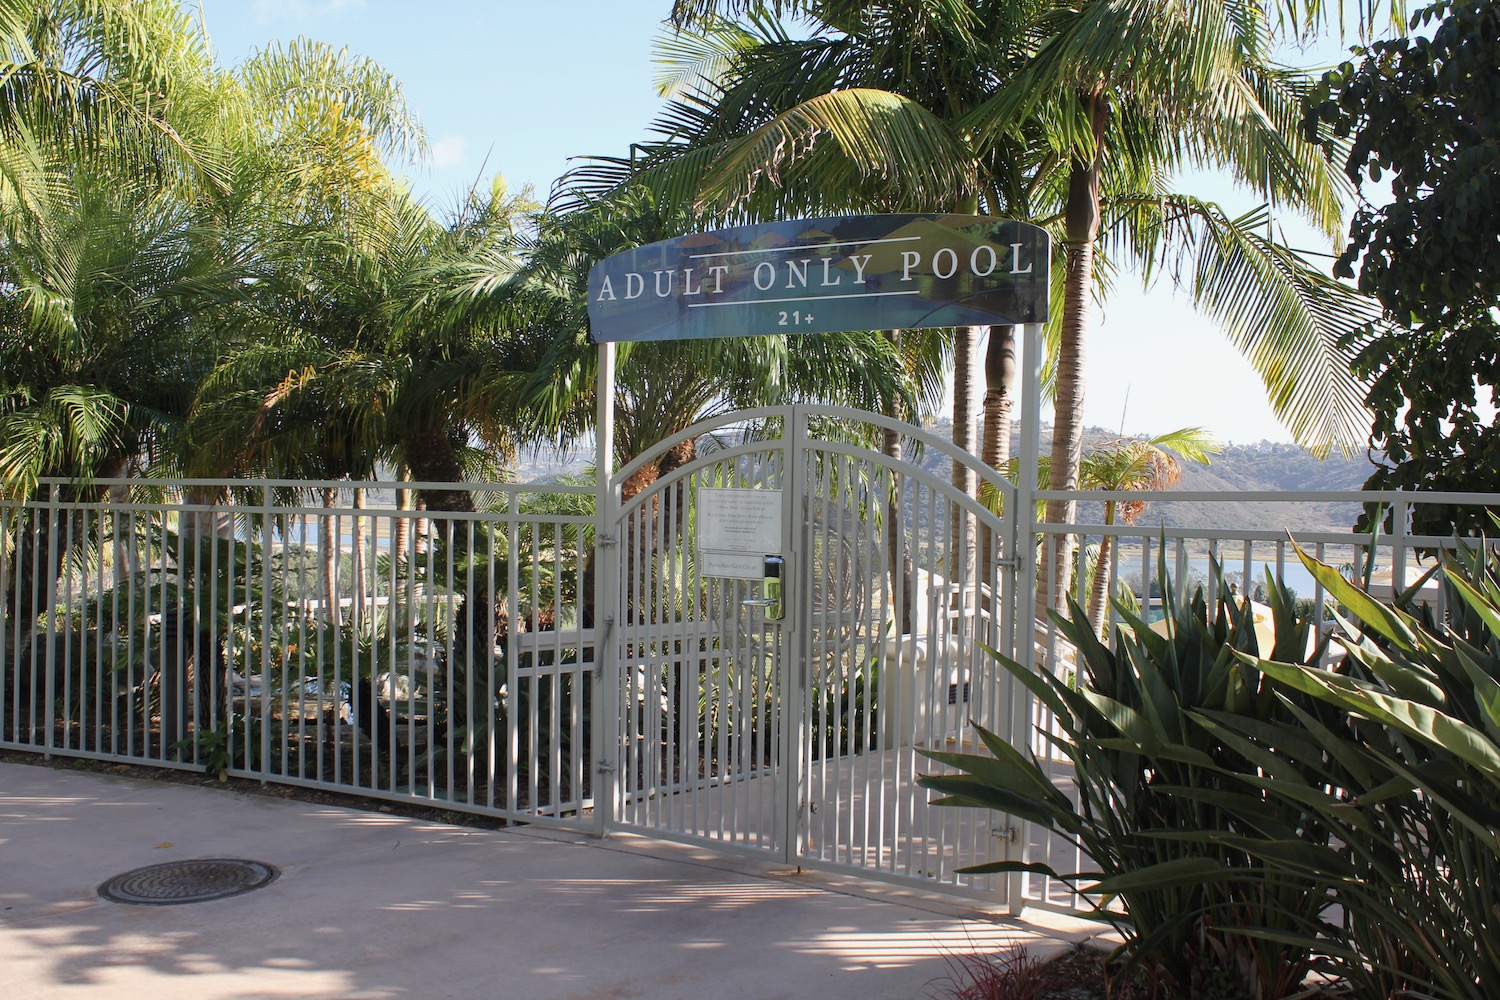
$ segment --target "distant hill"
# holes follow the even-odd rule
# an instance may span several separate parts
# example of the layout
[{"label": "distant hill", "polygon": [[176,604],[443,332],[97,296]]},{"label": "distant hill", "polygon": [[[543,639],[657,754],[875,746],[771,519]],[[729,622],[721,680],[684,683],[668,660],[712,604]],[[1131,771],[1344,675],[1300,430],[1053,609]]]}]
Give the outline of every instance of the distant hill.
[{"label": "distant hill", "polygon": [[[1212,456],[1211,464],[1185,463],[1178,491],[1234,493],[1256,491],[1354,491],[1362,489],[1374,466],[1362,455],[1351,461],[1336,456],[1322,461],[1296,445],[1263,441],[1255,444],[1226,446],[1222,453]],[[1348,531],[1360,512],[1357,504],[1298,503],[1294,505],[1246,503],[1228,499],[1214,503],[1154,502],[1137,523],[1200,528],[1236,526],[1251,528]],[[1117,435],[1101,428],[1086,429],[1084,450],[1115,440]],[[1082,523],[1098,523],[1103,518],[1103,504],[1085,505],[1079,516]],[[1042,427],[1042,453],[1046,454],[1051,444],[1050,427]],[[952,426],[946,419],[932,425],[933,432],[946,435]],[[933,455],[925,461],[938,465],[947,463]],[[1019,438],[1013,440],[1013,453],[1019,450]]]},{"label": "distant hill", "polygon": [[[1361,489],[1374,468],[1363,456],[1351,461],[1336,457],[1321,461],[1295,445],[1262,441],[1256,444],[1227,446],[1208,466],[1186,463],[1178,490],[1231,494],[1249,491],[1351,491]],[[1257,528],[1348,531],[1359,513],[1355,504],[1304,504],[1286,505],[1252,504],[1228,499],[1210,504],[1171,502],[1154,502],[1139,520],[1141,524],[1201,528],[1234,526]],[[579,473],[593,460],[592,450],[581,449],[570,454],[543,447],[522,456],[517,478],[527,482],[551,480],[562,474]],[[925,468],[947,478],[947,460],[939,453],[929,450],[918,459]],[[1093,427],[1085,432],[1085,449],[1115,440],[1115,433]],[[1102,504],[1085,505],[1080,518],[1083,523],[1097,523],[1103,518]],[[945,419],[929,424],[929,429],[945,438],[951,433],[951,424]],[[1043,427],[1042,453],[1050,448],[1050,427]],[[1013,440],[1013,454],[1019,450],[1019,438]]]},{"label": "distant hill", "polygon": [[[1233,445],[1214,457],[1210,466],[1186,462],[1178,489],[1194,491],[1359,491],[1375,468],[1363,455],[1353,461],[1334,456],[1321,461],[1299,447],[1290,444],[1263,442],[1255,445]],[[1200,527],[1234,525],[1261,526],[1269,521],[1290,530],[1309,529],[1350,530],[1359,514],[1358,504],[1299,504],[1295,506],[1237,503],[1205,505],[1188,503],[1160,502],[1153,505],[1147,516],[1154,522],[1161,520],[1173,526]]]}]

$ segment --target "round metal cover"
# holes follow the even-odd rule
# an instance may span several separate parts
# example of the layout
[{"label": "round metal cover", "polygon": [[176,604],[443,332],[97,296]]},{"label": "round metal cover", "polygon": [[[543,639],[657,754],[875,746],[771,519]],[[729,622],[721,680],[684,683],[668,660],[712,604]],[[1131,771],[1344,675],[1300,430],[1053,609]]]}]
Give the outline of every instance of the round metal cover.
[{"label": "round metal cover", "polygon": [[142,905],[172,905],[199,902],[230,897],[260,888],[275,880],[279,873],[275,867],[261,862],[236,859],[200,859],[161,863],[132,870],[113,877],[100,886],[98,892],[104,898],[114,902]]}]

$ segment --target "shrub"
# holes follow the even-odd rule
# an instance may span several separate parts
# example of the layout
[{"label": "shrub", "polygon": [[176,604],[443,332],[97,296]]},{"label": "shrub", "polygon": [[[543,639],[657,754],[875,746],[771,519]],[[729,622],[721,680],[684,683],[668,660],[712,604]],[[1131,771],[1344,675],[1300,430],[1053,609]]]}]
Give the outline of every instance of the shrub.
[{"label": "shrub", "polygon": [[999,862],[974,868],[973,872],[1032,871],[1069,881],[1094,903],[1093,917],[1112,923],[1125,938],[1116,958],[1155,995],[1278,998],[1299,993],[1315,961],[1314,941],[1324,926],[1329,897],[1314,881],[1284,871],[1238,842],[1330,846],[1331,830],[1321,813],[1288,797],[1272,795],[1250,778],[1256,767],[1240,750],[1194,720],[1203,711],[1244,720],[1248,725],[1294,724],[1298,713],[1313,716],[1329,711],[1314,697],[1273,691],[1256,665],[1262,651],[1279,661],[1312,662],[1321,650],[1309,642],[1314,623],[1297,617],[1285,588],[1269,585],[1275,648],[1259,651],[1252,615],[1221,587],[1211,614],[1201,592],[1181,603],[1160,568],[1168,621],[1163,636],[1118,602],[1123,622],[1110,649],[1095,636],[1081,607],[1054,619],[1077,651],[1076,682],[1052,674],[1034,675],[1004,656],[1000,661],[1055,715],[1061,735],[1045,737],[1074,765],[1078,801],[1051,782],[1045,767],[992,734],[980,732],[991,756],[931,752],[926,755],[960,773],[923,777],[923,785],[945,794],[938,803],[994,808],[1042,825],[1093,859],[1098,872],[1062,873],[1039,863]]},{"label": "shrub", "polygon": [[[1258,661],[1288,703],[1310,696],[1337,713],[1332,724],[1310,714],[1259,729],[1222,713],[1205,713],[1202,721],[1262,768],[1262,786],[1275,798],[1316,808],[1336,840],[1274,855],[1282,868],[1326,889],[1339,902],[1343,920],[1330,939],[1312,944],[1341,959],[1340,973],[1367,996],[1419,996],[1477,1000],[1500,992],[1500,705],[1500,560],[1482,544],[1445,560],[1446,621],[1438,621],[1430,608],[1413,609],[1407,594],[1388,607],[1340,577],[1337,571],[1301,554],[1310,571],[1348,613],[1341,618],[1346,654],[1338,670]],[[1248,842],[1246,849],[1266,859],[1276,852]],[[1300,776],[1289,781],[1287,764]]]}]

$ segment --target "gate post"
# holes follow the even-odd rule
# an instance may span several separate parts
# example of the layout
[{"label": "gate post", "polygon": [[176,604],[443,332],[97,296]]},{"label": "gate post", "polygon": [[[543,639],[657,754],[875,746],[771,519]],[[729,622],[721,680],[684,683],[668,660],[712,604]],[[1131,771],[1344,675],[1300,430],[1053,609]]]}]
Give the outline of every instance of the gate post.
[{"label": "gate post", "polygon": [[617,802],[616,773],[620,715],[623,710],[618,680],[615,629],[619,606],[619,547],[614,533],[619,503],[613,483],[614,444],[615,344],[609,341],[598,345],[595,442],[596,458],[596,480],[594,540],[594,649],[592,691],[593,732],[590,749],[594,786],[595,836],[604,837],[616,821]]},{"label": "gate post", "polygon": [[1043,325],[1028,324],[1023,327],[1023,351],[1021,377],[1024,432],[1021,437],[1019,467],[1016,485],[1017,515],[1013,520],[1016,534],[1014,552],[1018,558],[1016,614],[1019,620],[1014,658],[1030,671],[1035,669],[1036,597],[1036,582],[1038,570],[1036,494],[1039,488],[1041,382],[1043,363]]},{"label": "gate post", "polygon": [[[1017,620],[1011,654],[1030,674],[1036,671],[1036,585],[1038,565],[1036,494],[1039,488],[1040,420],[1044,325],[1034,323],[1024,325],[1021,377],[1023,425],[1016,489],[1016,511],[1013,520],[1013,551],[1017,559],[1015,578],[1016,596],[1013,609]],[[1023,686],[1012,684],[1018,695],[1011,700],[1010,742],[1023,745],[1031,743],[1034,697]],[[1013,872],[1006,876],[1005,907],[1012,914],[1019,914],[1025,906],[1026,873]],[[1010,822],[1022,831],[1017,841],[1023,860],[1029,860],[1029,822],[1012,816]]]}]

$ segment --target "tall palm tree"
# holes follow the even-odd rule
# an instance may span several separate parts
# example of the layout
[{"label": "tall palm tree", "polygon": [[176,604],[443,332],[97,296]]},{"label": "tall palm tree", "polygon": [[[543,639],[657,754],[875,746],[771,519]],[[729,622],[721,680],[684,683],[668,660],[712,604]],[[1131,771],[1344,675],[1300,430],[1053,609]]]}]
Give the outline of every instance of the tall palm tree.
[{"label": "tall palm tree", "polygon": [[[1338,299],[1337,288],[1283,248],[1255,236],[1257,218],[1229,219],[1209,206],[1162,194],[1164,181],[1192,159],[1228,168],[1269,201],[1290,203],[1332,237],[1339,231],[1339,181],[1296,131],[1307,79],[1274,65],[1269,4],[1134,0],[1053,8],[1037,20],[1042,40],[1026,62],[970,120],[980,134],[1004,134],[1046,113],[1064,124],[1051,138],[1063,186],[1061,216],[1064,304],[1059,328],[1050,487],[1076,489],[1081,458],[1085,347],[1100,233],[1116,228],[1115,241],[1149,264],[1171,253],[1174,236],[1191,262],[1195,302],[1219,319],[1263,375],[1274,408],[1300,440],[1318,449],[1353,447],[1367,422],[1357,386],[1337,345],[1338,334],[1369,317],[1366,306]],[[1042,567],[1039,593],[1053,606],[1061,606],[1071,536],[1059,535]],[[1076,514],[1074,501],[1050,501],[1047,520],[1068,524]]]},{"label": "tall palm tree", "polygon": [[[664,44],[664,91],[676,98],[654,128],[667,138],[640,146],[629,161],[603,158],[575,174],[589,188],[634,182],[652,187],[665,199],[753,219],[854,210],[992,212],[1026,199],[1015,183],[1027,154],[1023,142],[992,143],[988,162],[978,162],[945,126],[966,113],[989,92],[967,68],[986,61],[994,69],[1013,57],[1009,36],[1034,2],[991,5],[1005,15],[986,22],[929,4],[678,4],[673,13],[681,26],[699,26],[702,33],[684,32]],[[977,451],[974,377],[980,327],[951,330],[954,395],[952,419],[954,442],[966,451]],[[816,21],[827,33],[797,40],[769,13],[772,6],[792,8]],[[732,24],[717,10],[752,9],[747,25]],[[968,493],[975,488],[966,466],[955,465],[955,484]],[[834,156],[812,156],[819,143],[837,148]],[[868,130],[862,119],[880,119],[882,131]]]},{"label": "tall palm tree", "polygon": [[[1337,340],[1371,315],[1366,305],[1264,233],[1264,216],[1230,217],[1215,205],[1169,191],[1168,180],[1185,165],[1223,165],[1268,199],[1298,209],[1331,233],[1338,224],[1340,179],[1296,133],[1306,78],[1271,62],[1271,17],[1327,17],[1321,3],[1250,4],[1177,0],[1091,0],[1083,4],[819,0],[778,4],[683,0],[674,9],[679,23],[699,26],[718,43],[722,58],[694,63],[714,74],[712,83],[671,103],[656,126],[664,138],[636,149],[631,160],[605,162],[587,175],[595,184],[630,177],[678,197],[755,216],[807,208],[968,207],[1026,218],[1053,229],[1064,249],[1056,260],[1062,301],[1048,332],[1063,344],[1056,353],[1055,488],[1075,487],[1082,399],[1082,348],[1089,304],[1097,291],[1095,253],[1142,262],[1148,275],[1165,270],[1223,325],[1265,379],[1273,408],[1310,447],[1357,447],[1365,433],[1360,394]],[[772,14],[789,10],[817,31],[809,40],[793,40]],[[1043,568],[1041,593],[1061,601],[1060,573]],[[728,26],[722,16],[749,12],[745,24]],[[1071,517],[1065,506],[1052,507],[1048,520]],[[1061,550],[1047,563],[1067,565]]]}]

